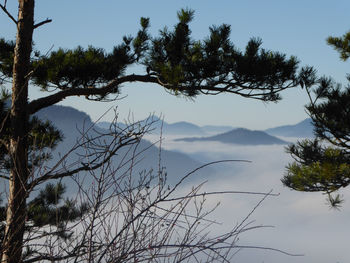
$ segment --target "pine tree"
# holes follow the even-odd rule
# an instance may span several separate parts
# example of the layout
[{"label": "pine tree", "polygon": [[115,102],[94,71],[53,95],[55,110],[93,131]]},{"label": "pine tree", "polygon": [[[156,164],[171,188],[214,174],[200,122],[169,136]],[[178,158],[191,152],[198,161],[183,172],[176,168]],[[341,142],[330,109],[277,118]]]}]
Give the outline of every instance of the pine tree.
[{"label": "pine tree", "polygon": [[[286,174],[282,180],[283,184],[295,190],[310,192],[323,192],[328,196],[328,200],[331,206],[337,208],[342,204],[343,200],[339,194],[332,194],[341,188],[347,187],[350,183],[350,86],[343,87],[331,78],[323,77],[317,79],[314,71],[314,81],[307,86],[306,89],[310,99],[310,103],[306,107],[315,127],[315,140],[305,140],[289,146],[287,150],[293,157],[296,161],[288,166]],[[347,60],[350,55],[350,31],[341,37],[328,37],[327,42],[339,52],[341,60]],[[317,87],[311,90],[313,85]],[[350,82],[350,75],[348,79]]]},{"label": "pine tree", "polygon": [[[1,146],[6,150],[9,166],[9,175],[4,175],[9,181],[9,194],[4,239],[2,245],[2,262],[21,262],[26,218],[30,210],[26,202],[32,191],[47,181],[71,176],[79,172],[97,169],[110,160],[115,151],[109,151],[110,155],[95,159],[94,163],[87,165],[83,163],[77,168],[59,173],[45,173],[32,179],[30,166],[38,160],[31,158],[33,125],[35,120],[32,116],[41,109],[57,103],[69,97],[82,95],[88,99],[98,101],[113,100],[113,96],[119,93],[121,86],[131,82],[153,83],[176,95],[181,95],[193,97],[202,94],[230,93],[263,101],[277,101],[281,98],[278,92],[309,82],[309,68],[303,68],[298,71],[298,62],[296,58],[261,48],[262,40],[254,38],[249,41],[244,52],[239,50],[230,41],[230,25],[211,26],[208,38],[200,41],[192,39],[189,24],[194,16],[193,10],[182,10],[178,12],[178,22],[173,29],[163,29],[158,37],[151,37],[148,32],[149,18],[141,18],[140,22],[141,28],[134,37],[124,37],[121,44],[115,46],[111,52],[95,47],[68,49],[57,49],[46,55],[41,55],[39,50],[33,50],[33,30],[52,21],[48,19],[34,24],[34,0],[19,0],[18,19],[14,18],[6,8],[6,0],[0,7],[17,26],[17,35],[15,41],[0,39],[0,62],[1,82],[12,82],[11,105],[8,110],[1,111],[2,120],[1,133],[7,135],[1,138]],[[40,98],[28,101],[28,84],[40,87],[44,95]],[[51,136],[50,128],[39,121],[39,130],[36,136]],[[143,66],[145,74],[130,74],[125,70],[132,65]],[[125,138],[126,144],[138,137],[134,134],[130,139]],[[47,143],[54,142],[49,137]],[[51,95],[46,95],[48,91],[52,91]],[[35,57],[30,56],[34,51]]]},{"label": "pine tree", "polygon": [[[55,184],[48,183],[39,193],[35,198],[27,203],[26,209],[27,213],[26,218],[25,233],[32,238],[35,237],[36,239],[43,238],[47,235],[55,236],[60,239],[69,239],[74,233],[66,226],[71,222],[73,222],[77,219],[81,218],[87,210],[85,205],[77,206],[75,200],[65,199],[63,196],[66,190],[66,187],[60,183]],[[33,246],[24,246],[24,249],[22,257],[23,260],[40,255],[40,251]],[[6,206],[0,206],[0,221],[5,223],[6,217],[7,204]],[[5,226],[2,222],[0,225],[0,246],[2,246],[2,241],[5,235]],[[42,233],[42,229],[46,227],[47,229],[54,227],[54,230]]]},{"label": "pine tree", "polygon": [[[54,226],[55,230],[49,233],[60,238],[69,238],[71,234],[66,227],[68,223],[73,221],[80,217],[87,211],[84,205],[79,206],[72,200],[62,198],[67,188],[59,182],[55,184],[49,183],[39,193],[36,197],[27,203],[26,207],[27,215],[26,213],[25,233],[31,236],[36,235],[40,238],[41,234],[37,234],[40,228],[47,226]],[[52,152],[58,144],[62,141],[63,137],[62,133],[49,122],[40,120],[36,117],[31,117],[28,122],[29,129],[28,138],[28,169],[33,169],[40,166],[52,158]],[[3,90],[0,100],[0,110],[1,114],[0,121],[3,127],[0,131],[0,136],[3,141],[8,141],[11,131],[9,123],[9,114],[10,94]],[[11,159],[6,144],[2,143],[0,149],[0,168],[1,170],[0,177],[9,180],[8,174],[11,168]],[[38,254],[34,248],[24,247],[23,259]],[[7,204],[0,206],[0,221],[5,223],[6,217]],[[2,242],[5,236],[5,224],[1,223],[0,228],[0,246],[2,246]]]}]

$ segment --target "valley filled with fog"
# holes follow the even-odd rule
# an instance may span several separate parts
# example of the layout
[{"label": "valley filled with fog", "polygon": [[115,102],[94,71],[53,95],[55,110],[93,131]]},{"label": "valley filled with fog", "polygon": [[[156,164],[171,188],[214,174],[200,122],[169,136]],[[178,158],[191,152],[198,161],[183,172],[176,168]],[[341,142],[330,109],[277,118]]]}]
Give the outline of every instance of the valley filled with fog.
[{"label": "valley filled with fog", "polygon": [[[271,263],[284,262],[306,263],[311,262],[349,262],[350,257],[347,251],[347,242],[350,231],[346,226],[350,213],[348,202],[350,198],[350,194],[348,190],[341,192],[346,201],[340,212],[330,208],[326,203],[326,197],[319,193],[308,193],[292,191],[282,185],[280,180],[285,171],[285,166],[293,160],[285,151],[285,145],[262,145],[246,146],[209,141],[186,142],[173,140],[184,136],[169,135],[165,134],[162,140],[162,149],[181,152],[202,163],[228,159],[239,160],[248,160],[252,163],[232,162],[216,164],[212,166],[212,174],[202,176],[199,171],[185,183],[186,187],[204,182],[203,191],[226,191],[230,190],[243,191],[266,192],[272,191],[280,195],[268,197],[249,218],[248,222],[252,222],[250,226],[272,226],[274,227],[259,228],[241,234],[238,245],[246,245],[273,248],[293,254],[301,254],[305,256],[288,256],[279,252],[261,249],[242,249],[234,258],[233,262],[267,262]],[[223,228],[228,227],[240,222],[252,210],[262,197],[243,194],[236,194],[214,197],[207,197],[211,206],[219,201],[221,203],[215,214],[215,220],[222,223]],[[145,137],[151,141],[159,140],[159,135],[150,135]],[[294,137],[283,137],[282,139],[292,142],[298,139]]]},{"label": "valley filled with fog", "polygon": [[[198,171],[186,179],[177,190],[179,194],[189,192],[192,187],[203,184],[200,192],[231,191],[267,193],[271,191],[278,196],[268,196],[246,220],[246,218],[254,209],[264,196],[244,193],[206,196],[207,209],[210,209],[220,202],[220,206],[208,217],[216,222],[210,230],[216,234],[227,231],[238,225],[244,220],[245,227],[254,229],[239,234],[237,253],[231,262],[264,263],[306,263],[313,262],[324,263],[349,262],[348,241],[350,230],[347,226],[350,215],[349,205],[350,195],[348,188],[341,193],[346,201],[340,211],[330,209],[326,202],[326,197],[319,193],[308,193],[292,191],[282,185],[280,180],[285,172],[285,166],[293,159],[284,151],[288,142],[294,142],[299,138],[287,136],[299,134],[310,134],[310,123],[305,121],[297,125],[268,130],[271,136],[285,129],[289,134],[277,137],[287,144],[247,145],[206,140],[186,141],[177,139],[192,137],[205,138],[230,131],[233,127],[222,127],[206,126],[209,130],[201,129],[192,124],[184,123],[170,125],[156,120],[153,132],[146,134],[137,147],[141,153],[137,158],[133,171],[136,176],[139,171],[165,167],[169,184],[174,185],[186,174],[206,163],[224,160],[242,160],[214,164]],[[110,127],[108,123],[94,125],[88,115],[69,107],[56,106],[40,111],[38,117],[51,119],[54,124],[62,130],[65,138],[55,151],[60,156],[71,149],[83,132],[89,134],[92,130],[107,131]],[[72,151],[64,165],[70,168],[84,161],[84,154]],[[114,161],[118,164],[120,156],[128,155],[127,151],[121,151]],[[67,193],[71,195],[75,192],[70,188]],[[290,256],[285,253],[291,254],[304,256]],[[57,158],[50,161],[53,165]],[[87,179],[84,184],[90,184]],[[162,127],[166,129],[160,133]]]}]

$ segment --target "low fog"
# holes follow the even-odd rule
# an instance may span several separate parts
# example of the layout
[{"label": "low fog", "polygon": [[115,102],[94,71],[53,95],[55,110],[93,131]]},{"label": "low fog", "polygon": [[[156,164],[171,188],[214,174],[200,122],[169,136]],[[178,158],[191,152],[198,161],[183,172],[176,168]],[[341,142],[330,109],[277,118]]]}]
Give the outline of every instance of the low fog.
[{"label": "low fog", "polygon": [[[248,227],[257,226],[261,227],[241,234],[237,246],[250,246],[270,249],[249,248],[241,249],[230,262],[257,263],[308,263],[312,262],[323,263],[337,263],[350,262],[350,256],[348,252],[348,238],[350,231],[348,226],[350,194],[348,188],[341,193],[346,201],[340,211],[330,209],[326,202],[326,197],[319,193],[305,193],[293,191],[283,186],[280,180],[285,171],[285,166],[292,161],[291,157],[285,152],[284,145],[254,146],[246,146],[207,141],[197,141],[193,142],[175,141],[176,138],[185,137],[183,134],[176,136],[164,134],[161,140],[159,135],[147,135],[145,139],[155,144],[158,148],[154,147],[148,142],[142,141],[141,146],[149,149],[144,156],[139,156],[140,162],[137,168],[141,169],[158,168],[158,160],[161,155],[162,165],[168,167],[168,182],[173,185],[188,172],[204,163],[225,160],[244,160],[250,162],[228,162],[215,164],[196,173],[187,179],[178,190],[178,195],[189,192],[190,187],[203,183],[202,192],[218,191],[271,192],[278,196],[269,196],[254,212],[245,223],[249,223]],[[211,219],[220,223],[211,230],[216,234],[228,231],[241,222],[254,208],[264,196],[260,195],[240,194],[229,194],[231,195],[206,196],[208,209],[220,202],[218,209],[211,215]],[[64,117],[58,117],[54,122],[62,129],[65,136],[65,141],[59,145],[57,151],[64,152],[73,145],[79,133],[71,131],[72,124]],[[78,119],[83,120],[84,116],[78,114],[72,122]],[[297,139],[287,137],[281,139],[292,142]],[[288,256],[282,252],[301,255],[304,256]],[[85,124],[89,127],[91,123],[88,118]],[[64,115],[74,116],[70,113]],[[159,145],[162,150],[158,151]]]},{"label": "low fog", "polygon": [[[280,195],[268,197],[251,216],[248,222],[252,222],[250,226],[274,226],[260,228],[241,234],[238,245],[265,247],[281,250],[293,254],[300,254],[304,256],[289,256],[279,252],[263,249],[242,249],[234,258],[232,262],[264,263],[308,263],[312,262],[325,263],[350,262],[350,256],[348,252],[348,238],[350,234],[350,230],[347,226],[350,213],[348,203],[350,199],[350,194],[348,188],[341,192],[346,201],[340,210],[330,209],[326,202],[326,197],[320,193],[305,193],[293,191],[283,186],[280,180],[285,171],[285,166],[292,161],[291,157],[286,153],[283,145],[259,146],[242,146],[211,142],[188,142],[174,141],[175,136],[165,136],[162,141],[162,149],[182,152],[203,163],[226,159],[240,159],[252,161],[251,163],[235,162],[213,165],[214,171],[210,176],[201,177],[200,173],[189,179],[185,184],[183,191],[187,190],[190,186],[204,182],[203,191],[223,191],[228,190],[266,192],[272,191]],[[209,206],[214,206],[219,200],[221,204],[214,214],[216,220],[222,224],[216,231],[222,231],[240,222],[257,204],[263,196],[258,196],[242,194],[207,197]],[[147,139],[153,141],[160,138],[156,136],[148,136]],[[295,139],[288,138],[288,141],[295,141]]]}]

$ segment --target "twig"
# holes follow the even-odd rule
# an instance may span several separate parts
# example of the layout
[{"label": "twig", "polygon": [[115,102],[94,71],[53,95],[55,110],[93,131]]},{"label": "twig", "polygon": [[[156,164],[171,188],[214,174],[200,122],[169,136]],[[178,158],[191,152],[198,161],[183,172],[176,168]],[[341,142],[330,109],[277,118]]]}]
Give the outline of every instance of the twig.
[{"label": "twig", "polygon": [[187,196],[181,197],[177,197],[165,200],[168,201],[174,201],[181,200],[186,198],[190,198],[203,196],[213,195],[232,194],[244,194],[255,195],[274,196],[279,196],[279,193],[273,194],[275,193],[268,192],[270,193],[258,192],[240,191],[216,191],[212,192],[209,192],[199,193]]},{"label": "twig", "polygon": [[10,14],[6,8],[6,2],[7,2],[6,0],[4,5],[0,4],[0,7],[7,16],[17,25],[18,23],[18,21]]}]

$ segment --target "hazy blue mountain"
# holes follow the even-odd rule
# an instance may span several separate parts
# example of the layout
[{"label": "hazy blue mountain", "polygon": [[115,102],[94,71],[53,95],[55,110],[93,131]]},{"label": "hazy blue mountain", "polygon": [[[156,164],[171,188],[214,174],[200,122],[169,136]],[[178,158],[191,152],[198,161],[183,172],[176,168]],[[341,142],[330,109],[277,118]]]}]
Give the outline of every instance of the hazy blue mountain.
[{"label": "hazy blue mountain", "polygon": [[[180,134],[187,135],[203,135],[204,131],[198,126],[194,124],[187,122],[181,122],[171,123],[171,124],[164,121],[155,116],[150,116],[150,117],[144,120],[140,121],[140,124],[149,123],[149,122],[153,122],[152,127],[152,132],[155,133],[160,134],[161,130],[163,134],[182,135]],[[99,122],[98,125],[99,127],[107,129],[109,128],[110,124],[109,122]],[[125,127],[125,123],[119,123],[117,124],[121,127]]]},{"label": "hazy blue mountain", "polygon": [[277,136],[294,137],[314,137],[313,131],[313,127],[314,127],[310,118],[308,118],[296,124],[292,125],[286,125],[268,129],[264,131],[269,134]]},{"label": "hazy blue mountain", "polygon": [[[47,119],[53,122],[59,128],[66,131],[73,129],[76,130],[76,127],[81,127],[85,122],[85,126],[89,125],[93,125],[90,116],[84,112],[83,112],[71,107],[56,105],[51,106],[41,110],[35,114],[38,118],[43,119]],[[74,126],[69,126],[72,125]]]},{"label": "hazy blue mountain", "polygon": [[238,128],[228,132],[208,137],[201,137],[181,138],[176,141],[187,141],[191,142],[196,141],[216,141],[224,143],[228,143],[244,145],[259,145],[282,144],[287,144],[288,142],[282,140],[276,137],[272,136],[268,134],[263,131],[254,131],[242,128]]},{"label": "hazy blue mountain", "polygon": [[[231,126],[219,126],[211,125],[199,126],[189,122],[181,121],[183,122],[168,123],[156,116],[149,116],[151,117],[139,122],[142,123],[148,122],[151,120],[153,123],[152,128],[153,126],[153,133],[160,134],[161,130],[163,134],[176,135],[195,135],[200,136],[216,134],[226,132],[234,128]],[[103,121],[96,124],[101,128],[108,129],[111,123]],[[122,128],[126,125],[122,123],[118,123]]]},{"label": "hazy blue mountain", "polygon": [[97,126],[103,129],[109,129],[111,124],[110,122],[102,121],[100,122],[99,123],[98,121]]},{"label": "hazy blue mountain", "polygon": [[200,127],[194,124],[187,122],[183,122],[185,121],[181,122],[178,122],[170,124],[166,124],[164,127],[164,132],[170,134],[203,134],[204,132]]},{"label": "hazy blue mountain", "polygon": [[[53,124],[63,132],[64,136],[64,141],[60,143],[54,153],[54,159],[48,162],[48,166],[52,166],[59,160],[59,156],[62,156],[71,150],[76,143],[82,142],[81,138],[83,133],[88,136],[95,136],[102,133],[107,133],[110,125],[103,124],[106,129],[103,129],[93,124],[90,117],[85,113],[77,110],[71,107],[53,105],[40,111],[36,114],[39,118],[51,120]],[[137,164],[133,170],[135,175],[144,170],[148,170],[152,169],[156,172],[159,166],[159,149],[150,142],[142,139],[139,144],[130,150],[130,147],[126,147],[119,151],[117,156],[112,161],[117,165],[123,160],[130,159],[133,152],[140,153],[136,159]],[[161,167],[165,167],[168,175],[168,182],[172,184],[176,183],[183,176],[194,169],[202,165],[202,163],[191,158],[187,154],[162,149],[161,154]],[[71,169],[85,161],[84,159],[85,149],[81,148],[70,153],[64,165]],[[214,170],[210,168],[196,173],[200,175],[192,177],[192,181],[196,178],[208,178]],[[111,142],[111,137],[105,137],[100,140],[107,144]],[[122,129],[126,127],[124,123]],[[64,166],[58,169],[64,169]]]}]

